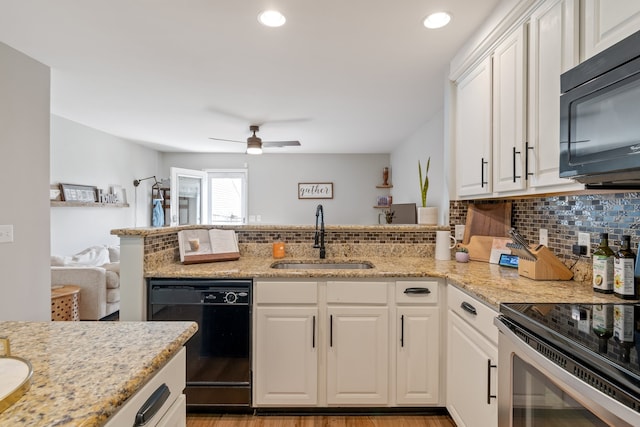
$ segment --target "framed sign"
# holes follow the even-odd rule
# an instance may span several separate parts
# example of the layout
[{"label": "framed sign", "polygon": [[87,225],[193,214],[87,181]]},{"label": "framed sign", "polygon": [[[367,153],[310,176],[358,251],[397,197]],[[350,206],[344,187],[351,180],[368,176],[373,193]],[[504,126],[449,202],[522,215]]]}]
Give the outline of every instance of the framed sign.
[{"label": "framed sign", "polygon": [[84,185],[64,184],[59,184],[63,201],[90,202],[97,202],[97,187]]},{"label": "framed sign", "polygon": [[298,199],[333,199],[333,183],[298,183]]}]

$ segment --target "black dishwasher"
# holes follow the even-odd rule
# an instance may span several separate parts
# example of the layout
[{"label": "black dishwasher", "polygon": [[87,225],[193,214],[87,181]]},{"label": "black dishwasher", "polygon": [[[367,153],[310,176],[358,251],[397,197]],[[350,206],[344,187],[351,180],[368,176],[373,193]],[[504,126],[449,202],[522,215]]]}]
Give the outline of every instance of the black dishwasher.
[{"label": "black dishwasher", "polygon": [[149,279],[147,317],[151,321],[195,321],[198,325],[198,331],[186,344],[187,357],[186,388],[187,407],[189,411],[241,408],[251,408],[251,293],[252,281],[248,279]]}]

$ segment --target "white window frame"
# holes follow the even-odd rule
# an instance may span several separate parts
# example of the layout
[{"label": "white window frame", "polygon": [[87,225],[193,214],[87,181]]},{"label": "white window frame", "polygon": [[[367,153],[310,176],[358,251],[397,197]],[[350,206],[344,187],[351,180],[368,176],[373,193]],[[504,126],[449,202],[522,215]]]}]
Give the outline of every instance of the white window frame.
[{"label": "white window frame", "polygon": [[[242,178],[242,190],[243,198],[241,206],[241,212],[242,222],[239,224],[248,224],[248,218],[248,172],[248,168],[224,169],[217,169],[206,169],[207,174],[208,194],[208,208],[209,216],[211,216],[214,211],[213,206],[214,201],[213,198],[213,187],[211,183],[212,178],[222,178],[226,177],[233,178]],[[222,222],[216,223],[212,217],[208,218],[211,224],[230,225],[230,223]]]}]

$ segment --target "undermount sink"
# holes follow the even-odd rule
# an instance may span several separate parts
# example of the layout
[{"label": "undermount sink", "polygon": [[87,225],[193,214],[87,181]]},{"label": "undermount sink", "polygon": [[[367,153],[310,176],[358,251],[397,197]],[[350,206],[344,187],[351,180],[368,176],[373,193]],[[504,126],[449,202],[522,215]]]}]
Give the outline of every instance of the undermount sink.
[{"label": "undermount sink", "polygon": [[282,261],[276,262],[271,265],[271,268],[278,269],[370,269],[375,267],[370,262],[362,261],[324,261],[321,260],[317,261],[303,261],[299,262],[293,261]]}]

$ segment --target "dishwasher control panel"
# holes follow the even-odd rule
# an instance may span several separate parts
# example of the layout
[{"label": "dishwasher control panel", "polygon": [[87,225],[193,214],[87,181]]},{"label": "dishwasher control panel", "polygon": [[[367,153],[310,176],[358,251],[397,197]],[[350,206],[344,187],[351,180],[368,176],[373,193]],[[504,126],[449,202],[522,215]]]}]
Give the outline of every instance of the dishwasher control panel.
[{"label": "dishwasher control panel", "polygon": [[205,304],[226,304],[249,305],[249,293],[245,290],[221,289],[219,290],[211,290],[203,291],[201,295],[201,302]]}]

